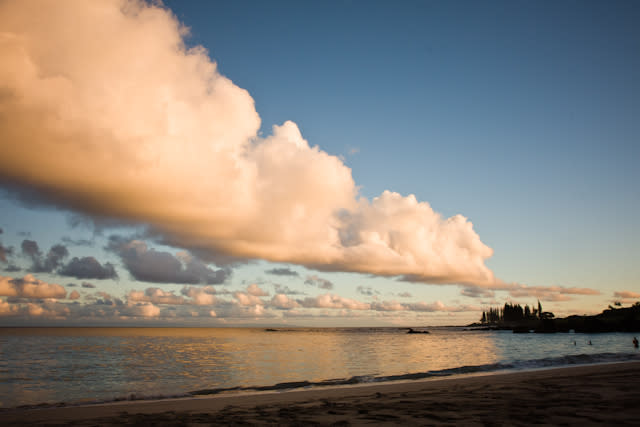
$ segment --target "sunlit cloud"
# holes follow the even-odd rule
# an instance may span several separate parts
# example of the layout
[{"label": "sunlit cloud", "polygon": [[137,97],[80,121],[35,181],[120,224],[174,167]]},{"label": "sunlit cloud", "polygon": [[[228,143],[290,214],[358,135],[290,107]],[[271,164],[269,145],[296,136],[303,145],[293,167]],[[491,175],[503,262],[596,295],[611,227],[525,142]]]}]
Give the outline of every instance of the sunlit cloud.
[{"label": "sunlit cloud", "polygon": [[300,305],[306,308],[325,308],[338,309],[361,310],[369,310],[372,305],[333,294],[323,294],[314,298],[308,297],[300,301],[299,300]]},{"label": "sunlit cloud", "polygon": [[615,291],[614,294],[614,298],[615,302],[628,303],[634,303],[640,301],[640,293],[631,291]]},{"label": "sunlit cloud", "polygon": [[300,307],[300,305],[295,300],[290,298],[284,294],[277,294],[270,300],[270,306],[275,307],[273,308],[284,310],[288,310]]},{"label": "sunlit cloud", "polygon": [[15,278],[0,276],[0,296],[9,296],[25,298],[66,298],[66,291],[62,285],[47,283],[37,279],[32,275],[28,274],[21,278]]},{"label": "sunlit cloud", "polygon": [[208,306],[216,304],[218,300],[215,296],[216,292],[214,288],[210,286],[200,287],[186,286],[181,289],[181,294],[189,297],[194,305],[204,306]]},{"label": "sunlit cloud", "polygon": [[594,295],[598,295],[601,293],[597,290],[588,288],[583,288],[556,286],[529,286],[516,284],[511,286],[509,290],[509,295],[515,298],[530,297],[545,301],[568,301],[573,299],[571,295],[581,295],[585,296]]},{"label": "sunlit cloud", "polygon": [[256,284],[252,284],[247,287],[247,293],[250,295],[258,297],[267,296],[269,296],[269,292],[266,291],[262,289]]},{"label": "sunlit cloud", "polygon": [[618,298],[629,299],[640,299],[640,293],[636,292],[628,291],[617,291],[615,292],[614,293],[614,297]]},{"label": "sunlit cloud", "polygon": [[158,288],[147,288],[144,292],[140,291],[130,291],[127,295],[127,300],[130,302],[149,302],[157,305],[162,304],[180,305],[185,303],[185,299],[183,297],[176,295],[172,292],[164,291]]},{"label": "sunlit cloud", "polygon": [[[0,80],[2,86],[0,140],[0,180],[17,189],[25,189],[45,200],[92,216],[146,224],[169,244],[189,250],[210,261],[219,255],[297,264],[324,271],[345,271],[404,277],[417,282],[465,284],[492,288],[497,280],[484,263],[494,252],[480,240],[468,218],[459,215],[444,219],[428,203],[387,191],[370,201],[360,196],[349,169],[340,159],[309,144],[293,121],[274,126],[271,135],[259,137],[260,120],[251,95],[220,74],[203,47],[186,48],[183,39],[188,32],[165,7],[140,1],[115,0],[108,2],[76,1],[52,2],[27,0],[0,4]],[[168,278],[130,262],[127,267],[132,275],[159,282]]]}]

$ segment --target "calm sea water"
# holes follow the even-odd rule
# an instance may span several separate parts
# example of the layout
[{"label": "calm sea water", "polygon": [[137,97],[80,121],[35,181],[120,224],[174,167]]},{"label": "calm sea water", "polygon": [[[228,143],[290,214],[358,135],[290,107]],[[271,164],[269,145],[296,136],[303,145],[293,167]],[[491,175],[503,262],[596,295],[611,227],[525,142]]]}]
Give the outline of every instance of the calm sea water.
[{"label": "calm sea water", "polygon": [[393,328],[302,329],[279,329],[275,332],[263,329],[223,328],[0,328],[0,407],[66,402],[79,403],[134,398],[182,396],[197,390],[276,385],[281,383],[306,381],[315,383],[338,379],[363,382],[481,372],[495,372],[507,369],[533,369],[543,367],[640,359],[640,353],[632,347],[633,334],[619,333],[593,334],[514,334],[507,331],[470,331],[459,328],[430,328],[431,334],[409,335],[405,330]]}]

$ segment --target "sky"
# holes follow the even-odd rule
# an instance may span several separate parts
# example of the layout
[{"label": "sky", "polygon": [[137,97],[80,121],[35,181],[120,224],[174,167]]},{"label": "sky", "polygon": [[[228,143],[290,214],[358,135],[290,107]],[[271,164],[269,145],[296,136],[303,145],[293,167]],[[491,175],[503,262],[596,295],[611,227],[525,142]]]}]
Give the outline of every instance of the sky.
[{"label": "sky", "polygon": [[0,325],[373,326],[463,325],[479,320],[483,310],[506,302],[541,306],[559,316],[596,313],[617,301],[626,306],[640,300],[639,192],[640,128],[640,5],[634,1],[338,1],[312,2],[276,1],[156,2],[109,0],[91,2],[3,1],[0,8]]}]

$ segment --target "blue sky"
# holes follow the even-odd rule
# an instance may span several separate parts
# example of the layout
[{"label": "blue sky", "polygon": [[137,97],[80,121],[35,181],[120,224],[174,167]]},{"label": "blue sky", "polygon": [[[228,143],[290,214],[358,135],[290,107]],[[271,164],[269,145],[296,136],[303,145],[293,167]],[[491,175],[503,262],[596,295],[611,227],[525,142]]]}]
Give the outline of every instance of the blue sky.
[{"label": "blue sky", "polygon": [[[350,1],[308,2],[164,2],[190,32],[185,41],[188,47],[203,46],[221,74],[249,93],[261,120],[259,132],[264,139],[273,134],[272,126],[294,121],[308,144],[339,158],[350,170],[361,197],[371,200],[388,190],[426,202],[445,218],[460,214],[469,219],[480,240],[494,252],[484,263],[501,282],[520,287],[470,286],[485,292],[471,296],[455,279],[444,284],[405,282],[392,274],[380,276],[325,266],[319,270],[294,262],[233,264],[226,280],[212,287],[225,307],[209,307],[217,316],[169,319],[170,305],[127,298],[128,293],[154,287],[179,296],[184,283],[157,283],[136,279],[118,251],[104,251],[110,235],[126,236],[173,255],[185,250],[199,256],[192,245],[167,245],[163,235],[144,235],[146,221],[135,217],[135,227],[100,227],[97,232],[88,220],[73,228],[71,218],[96,218],[95,211],[56,194],[57,189],[40,183],[56,208],[41,202],[24,205],[13,184],[28,188],[34,183],[28,177],[4,174],[0,178],[7,192],[0,202],[0,243],[13,251],[6,266],[18,266],[22,271],[0,273],[13,279],[29,274],[44,282],[71,286],[50,313],[57,321],[78,323],[176,321],[228,324],[461,324],[476,320],[482,308],[510,301],[531,305],[539,299],[557,314],[597,312],[616,299],[628,303],[640,299],[639,228],[637,217],[640,206],[639,177],[640,55],[639,5],[633,1],[593,2],[439,2],[435,1],[379,2]],[[60,274],[60,269],[38,274],[20,246],[25,239],[36,241],[44,254],[65,236],[92,241],[92,245],[65,244],[69,252],[63,266],[73,257],[93,256],[100,264],[111,262],[118,273],[118,280],[84,279]],[[98,315],[60,314],[62,304],[96,306],[98,290],[123,303],[119,321],[111,311],[101,320]],[[54,303],[6,294],[4,323],[39,322],[45,317],[28,314],[27,305]],[[248,285],[258,285],[252,312],[233,293],[249,293]],[[268,304],[286,285],[293,309]],[[350,300],[326,305],[300,302],[327,294]],[[160,315],[136,317],[135,307],[158,306]],[[374,310],[382,302],[401,304],[403,309]],[[266,273],[276,267],[297,272],[297,276]],[[69,302],[69,294],[76,289],[81,296]],[[80,288],[83,281],[94,283],[95,288]],[[3,137],[4,148],[15,143]],[[212,271],[223,266],[210,263]]]}]

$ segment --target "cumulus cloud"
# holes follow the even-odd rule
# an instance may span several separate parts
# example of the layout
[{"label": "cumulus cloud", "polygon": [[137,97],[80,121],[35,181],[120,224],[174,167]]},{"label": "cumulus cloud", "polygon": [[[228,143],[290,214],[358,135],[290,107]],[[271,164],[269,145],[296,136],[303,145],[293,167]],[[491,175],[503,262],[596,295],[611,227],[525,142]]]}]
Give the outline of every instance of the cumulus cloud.
[{"label": "cumulus cloud", "polygon": [[221,284],[230,276],[231,270],[227,268],[216,270],[211,269],[203,262],[186,252],[180,252],[175,255],[165,252],[149,249],[145,242],[138,240],[128,241],[118,236],[111,236],[109,245],[109,249],[119,255],[124,265],[132,276],[138,280],[156,283],[197,284],[201,283],[210,284]]},{"label": "cumulus cloud", "polygon": [[297,308],[301,305],[295,301],[284,294],[277,294],[270,300],[270,306],[282,310],[288,310]]},{"label": "cumulus cloud", "polygon": [[66,298],[66,292],[63,286],[56,284],[47,283],[37,279],[32,274],[28,274],[21,278],[15,278],[0,276],[0,296],[4,296],[36,299],[47,298]]},{"label": "cumulus cloud", "polygon": [[29,302],[25,304],[20,304],[12,303],[0,300],[0,316],[19,316],[27,318],[38,318],[63,319],[69,316],[71,312],[67,306],[52,301],[34,302]]},{"label": "cumulus cloud", "polygon": [[154,318],[159,316],[161,311],[159,307],[158,307],[152,303],[138,303],[127,306],[123,311],[123,314],[133,317],[137,317]]},{"label": "cumulus cloud", "polygon": [[69,263],[58,270],[59,274],[72,277],[79,279],[114,279],[118,277],[117,273],[113,264],[107,262],[103,265],[93,257],[88,256],[80,258],[76,257],[72,258]]},{"label": "cumulus cloud", "polygon": [[243,306],[261,306],[265,304],[263,300],[257,296],[248,293],[242,292],[235,292],[233,295],[235,300],[238,305]]},{"label": "cumulus cloud", "polygon": [[262,289],[256,284],[252,284],[247,287],[247,293],[251,295],[260,297],[261,296],[269,296],[268,292]]},{"label": "cumulus cloud", "polygon": [[127,295],[127,300],[131,302],[148,302],[157,305],[162,304],[181,305],[185,303],[185,299],[183,297],[176,295],[172,292],[162,290],[158,288],[147,288],[144,292],[132,290]]},{"label": "cumulus cloud", "polygon": [[24,239],[21,245],[22,253],[32,261],[32,266],[30,267],[30,271],[38,273],[39,272],[45,272],[49,273],[61,266],[62,261],[70,254],[65,246],[58,244],[53,246],[48,252],[46,256],[43,255],[37,243],[32,240]]},{"label": "cumulus cloud", "polygon": [[331,290],[334,286],[332,282],[323,278],[319,277],[316,275],[311,275],[306,277],[306,279],[304,283],[308,285],[315,286],[321,289]]},{"label": "cumulus cloud", "polygon": [[68,249],[63,245],[59,244],[52,246],[45,257],[36,241],[26,239],[21,243],[22,254],[31,260],[32,264],[28,271],[35,272],[43,272],[50,273],[55,272],[62,275],[73,277],[80,279],[110,279],[117,278],[117,274],[113,265],[109,263],[102,264],[93,257],[72,258],[65,266],[63,263],[64,259],[69,255]]},{"label": "cumulus cloud", "polygon": [[[113,296],[105,292],[99,291],[91,298],[95,298],[95,304],[103,306],[123,306],[124,302],[119,298]],[[101,297],[96,299],[96,296]]]},{"label": "cumulus cloud", "polygon": [[298,272],[287,267],[283,268],[274,268],[264,271],[268,274],[283,276],[299,276]]},{"label": "cumulus cloud", "polygon": [[19,310],[20,309],[18,305],[10,303],[6,301],[2,300],[0,300],[0,316],[9,316],[18,314]]},{"label": "cumulus cloud", "polygon": [[[101,2],[70,0],[62,2],[25,0],[0,4],[0,145],[0,181],[40,194],[45,199],[91,216],[144,223],[166,238],[167,243],[204,254],[252,258],[298,264],[321,270],[358,272],[389,276],[401,276],[412,281],[492,286],[496,280],[484,263],[493,251],[482,243],[469,220],[460,215],[445,219],[424,202],[387,191],[370,201],[360,196],[350,170],[340,159],[308,144],[295,123],[287,121],[266,137],[257,136],[261,123],[250,94],[221,75],[203,47],[186,48],[183,39],[188,31],[163,6],[138,0]],[[149,270],[133,270],[152,281],[168,279]]]},{"label": "cumulus cloud", "polygon": [[69,295],[68,299],[69,298],[71,300],[76,300],[80,298],[80,294],[77,290],[73,290]]},{"label": "cumulus cloud", "polygon": [[83,282],[81,286],[84,288],[87,288],[92,289],[96,287],[94,284],[87,282]]},{"label": "cumulus cloud", "polygon": [[191,299],[192,304],[197,305],[203,306],[216,304],[218,300],[215,296],[216,292],[214,288],[210,286],[200,287],[186,286],[181,289],[181,294],[187,296]]},{"label": "cumulus cloud", "polygon": [[306,308],[325,308],[338,309],[361,310],[368,310],[371,308],[371,304],[364,303],[351,299],[332,294],[323,294],[314,298],[308,297],[300,301],[300,305]]}]

